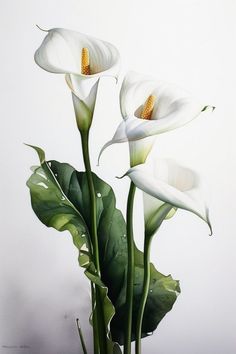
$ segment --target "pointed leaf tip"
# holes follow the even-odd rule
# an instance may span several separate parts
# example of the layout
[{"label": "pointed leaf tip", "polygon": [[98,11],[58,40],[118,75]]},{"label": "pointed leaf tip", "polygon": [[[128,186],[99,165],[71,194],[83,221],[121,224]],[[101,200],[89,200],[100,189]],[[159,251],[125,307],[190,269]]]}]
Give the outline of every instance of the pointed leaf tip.
[{"label": "pointed leaf tip", "polygon": [[30,147],[34,149],[37,153],[40,161],[41,166],[45,161],[45,152],[39,147],[32,145],[24,143],[25,145]]}]

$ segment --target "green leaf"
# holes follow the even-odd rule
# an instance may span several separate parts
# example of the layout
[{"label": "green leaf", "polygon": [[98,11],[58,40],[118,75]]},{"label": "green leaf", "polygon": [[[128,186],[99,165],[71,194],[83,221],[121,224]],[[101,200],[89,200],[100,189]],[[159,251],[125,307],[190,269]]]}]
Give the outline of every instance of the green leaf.
[{"label": "green leaf", "polygon": [[[151,334],[155,330],[162,319],[172,308],[180,291],[179,282],[174,280],[170,275],[166,276],[157,271],[153,264],[151,264],[151,273],[150,290],[146,305],[143,319],[142,334],[142,338]],[[124,324],[126,320],[126,275],[125,277],[123,286],[116,300],[111,298],[114,304],[116,311],[116,313],[111,323],[111,330],[113,338],[116,341],[120,344],[124,344],[124,338],[123,334],[124,328]],[[132,340],[135,340],[135,333],[138,310],[141,298],[144,274],[143,259],[143,253],[135,247],[135,269],[133,314],[132,333]],[[109,282],[105,283],[109,289]],[[111,263],[109,267],[113,267]],[[110,282],[112,282],[111,278]],[[110,296],[109,291],[108,294]]]},{"label": "green leaf", "polygon": [[[89,247],[90,243],[89,238],[90,225],[89,204],[89,192],[85,173],[76,171],[71,165],[54,161],[49,161],[36,169],[27,183],[31,191],[32,206],[36,214],[45,225],[53,227],[60,231],[67,230],[71,232],[74,244],[80,251],[79,259],[80,265],[85,268],[85,273],[89,279],[100,286],[103,291],[104,312],[109,337],[109,323],[111,327],[112,340],[123,344],[123,336],[126,313],[125,303],[126,297],[127,249],[126,234],[126,225],[122,214],[116,207],[116,201],[113,189],[93,173],[94,184],[97,197],[97,215],[99,250],[102,279],[97,276],[95,268],[90,258]],[[178,281],[173,280],[171,276],[165,276],[160,273],[151,264],[151,285],[143,322],[143,338],[154,331],[161,320],[172,307],[180,291]],[[137,311],[140,302],[143,280],[143,253],[135,247],[135,275],[134,298],[133,327],[133,341],[135,338],[135,326]],[[119,347],[110,341],[111,353],[120,353]]]},{"label": "green leaf", "polygon": [[41,164],[43,164],[45,161],[45,152],[40,148],[36,146],[28,144],[25,144],[25,145],[30,147],[34,149],[37,153]]},{"label": "green leaf", "polygon": [[[53,162],[47,162],[42,158],[44,153],[40,148],[34,147],[37,152],[42,162],[41,166],[35,168],[33,173],[27,182],[27,184],[30,189],[32,207],[37,216],[46,226],[55,228],[59,231],[63,231],[67,230],[71,233],[74,245],[79,249],[79,262],[80,266],[84,267],[86,276],[94,283],[100,287],[100,293],[102,297],[103,307],[108,340],[107,342],[109,354],[122,354],[118,344],[112,341],[109,328],[110,322],[115,312],[114,307],[107,295],[108,290],[102,281],[98,276],[95,267],[91,260],[90,248],[89,227],[87,226],[83,216],[79,210],[80,204],[81,190],[77,178],[77,173],[70,165]],[[88,191],[86,184],[85,192],[86,200]],[[69,198],[72,194],[75,200]],[[83,172],[83,179],[84,180],[85,175]]]}]

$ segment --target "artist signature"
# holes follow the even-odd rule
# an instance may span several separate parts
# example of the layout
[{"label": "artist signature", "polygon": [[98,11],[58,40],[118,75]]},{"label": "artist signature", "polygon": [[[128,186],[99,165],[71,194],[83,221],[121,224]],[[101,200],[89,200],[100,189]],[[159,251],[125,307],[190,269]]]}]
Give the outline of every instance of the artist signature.
[{"label": "artist signature", "polygon": [[30,346],[26,345],[2,345],[2,348],[5,349],[30,349]]}]

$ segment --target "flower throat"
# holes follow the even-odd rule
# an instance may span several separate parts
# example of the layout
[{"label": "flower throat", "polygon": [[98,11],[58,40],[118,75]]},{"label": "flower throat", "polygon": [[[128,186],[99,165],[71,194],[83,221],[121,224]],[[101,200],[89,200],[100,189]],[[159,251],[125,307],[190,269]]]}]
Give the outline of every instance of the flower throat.
[{"label": "flower throat", "polygon": [[[156,98],[154,95],[150,95],[145,102],[143,106],[143,110],[142,110],[140,118],[148,120],[151,120]],[[81,53],[81,73],[84,75],[91,75],[90,65],[90,61],[89,52],[88,48],[84,47],[83,46]]]}]

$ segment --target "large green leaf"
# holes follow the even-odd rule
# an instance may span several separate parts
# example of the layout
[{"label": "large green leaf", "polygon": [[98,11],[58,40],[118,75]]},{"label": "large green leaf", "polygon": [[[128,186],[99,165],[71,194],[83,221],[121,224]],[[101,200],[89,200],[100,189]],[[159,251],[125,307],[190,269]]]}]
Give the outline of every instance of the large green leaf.
[{"label": "large green leaf", "polygon": [[[109,354],[122,354],[119,345],[111,340],[110,328],[110,322],[115,312],[114,307],[107,295],[108,290],[97,274],[89,250],[90,244],[89,229],[78,207],[80,205],[69,199],[70,193],[74,194],[75,198],[80,198],[80,189],[75,179],[73,179],[72,174],[76,175],[76,171],[70,166],[66,164],[60,164],[52,162],[46,162],[44,152],[40,148],[32,146],[38,153],[41,164],[39,167],[34,167],[33,173],[27,182],[27,184],[30,189],[32,207],[38,217],[46,226],[55,228],[59,231],[63,231],[67,230],[71,233],[74,245],[79,249],[79,264],[85,268],[85,273],[90,280],[99,286],[103,308],[104,316],[107,332],[107,348]],[[57,173],[56,165],[60,171]]]},{"label": "large green leaf", "polygon": [[[94,266],[91,262],[88,250],[89,244],[90,218],[89,192],[85,173],[76,171],[71,165],[54,161],[43,162],[41,167],[36,169],[28,182],[31,191],[32,205],[36,214],[45,225],[54,227],[60,231],[67,230],[71,232],[75,245],[80,251],[79,261],[86,269],[85,274],[104,289],[104,299],[107,309],[106,313],[107,327],[111,323],[112,339],[122,344],[126,311],[125,305],[127,258],[126,225],[122,214],[116,207],[115,195],[111,187],[93,173],[93,179],[97,197],[97,215],[99,250],[102,279],[98,279]],[[165,276],[160,273],[151,264],[151,285],[143,322],[143,337],[153,332],[161,320],[172,307],[180,290],[178,281],[173,280],[171,276]],[[141,297],[143,278],[143,254],[135,247],[135,275],[134,298],[133,327],[133,340],[137,311]],[[110,299],[115,308],[116,312],[109,302]],[[108,298],[106,293],[108,287]],[[47,187],[43,186],[43,182]]]},{"label": "large green leaf", "polygon": [[[157,271],[153,264],[151,264],[151,276],[149,293],[144,313],[142,329],[142,338],[151,335],[165,315],[171,310],[180,292],[179,282],[174,280],[170,275],[166,276]],[[121,344],[124,344],[124,324],[126,320],[126,314],[127,310],[126,305],[126,276],[125,274],[123,285],[116,297],[112,298],[109,292],[108,293],[116,309],[116,313],[111,323],[111,331],[114,340]],[[135,332],[138,310],[140,304],[142,292],[144,274],[143,257],[143,253],[135,247],[135,273],[134,288],[133,311],[132,334],[132,340],[135,340]],[[111,271],[110,268],[113,268],[113,262],[110,262],[109,268],[103,272],[108,275],[104,281],[109,289],[112,282],[112,277],[109,276]]]}]

